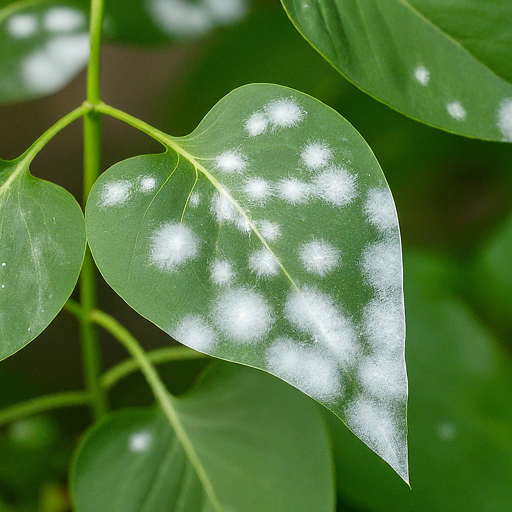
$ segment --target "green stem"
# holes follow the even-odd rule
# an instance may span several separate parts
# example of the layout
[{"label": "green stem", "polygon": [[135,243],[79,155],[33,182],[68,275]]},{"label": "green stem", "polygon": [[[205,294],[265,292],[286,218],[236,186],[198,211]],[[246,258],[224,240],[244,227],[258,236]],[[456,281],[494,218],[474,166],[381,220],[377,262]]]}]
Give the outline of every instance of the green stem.
[{"label": "green stem", "polygon": [[53,409],[65,407],[89,404],[90,398],[89,393],[82,391],[72,391],[68,392],[63,392],[35,398],[11,406],[0,411],[0,425],[15,421],[24,417]]},{"label": "green stem", "polygon": [[[80,319],[80,333],[85,384],[91,395],[91,407],[94,418],[98,419],[105,415],[108,409],[107,397],[99,382],[101,371],[101,354],[97,329],[86,315],[97,307],[97,282],[95,266],[89,249],[87,249],[80,277],[80,299],[84,313]],[[99,112],[92,110],[84,117],[84,166],[83,189],[83,204],[85,208],[89,193],[101,170],[101,151],[102,117]],[[100,61],[101,39],[104,5],[103,0],[91,0],[91,16],[90,35],[91,45],[87,83],[87,102],[91,107],[100,102]]]},{"label": "green stem", "polygon": [[121,342],[136,361],[145,377],[156,399],[169,421],[186,454],[195,470],[212,504],[217,511],[223,510],[216,496],[211,482],[180,420],[176,405],[176,401],[167,390],[151,361],[136,339],[120,324],[113,318],[98,310],[90,312],[90,319],[105,329]]}]

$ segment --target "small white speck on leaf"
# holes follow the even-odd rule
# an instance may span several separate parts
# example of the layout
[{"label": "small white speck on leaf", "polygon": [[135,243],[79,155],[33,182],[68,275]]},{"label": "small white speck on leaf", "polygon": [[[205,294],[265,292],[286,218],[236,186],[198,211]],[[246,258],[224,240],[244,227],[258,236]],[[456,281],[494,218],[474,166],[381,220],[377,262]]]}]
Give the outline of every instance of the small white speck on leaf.
[{"label": "small white speck on leaf", "polygon": [[415,68],[414,73],[415,78],[422,86],[427,86],[430,80],[430,72],[426,67],[422,65],[419,65]]},{"label": "small white speck on leaf", "polygon": [[218,170],[224,173],[229,174],[234,174],[243,172],[247,166],[247,161],[246,157],[241,154],[238,150],[229,150],[222,153],[215,158],[215,165]]},{"label": "small white speck on leaf", "polygon": [[128,441],[128,447],[130,451],[136,453],[140,453],[145,451],[151,446],[152,442],[152,437],[150,433],[146,430],[142,430],[131,435]]},{"label": "small white speck on leaf", "polygon": [[512,142],[512,98],[507,98],[502,101],[498,110],[498,126],[502,133],[503,137],[503,141]]},{"label": "small white speck on leaf", "polygon": [[265,111],[273,128],[287,128],[295,126],[304,119],[306,112],[301,106],[299,106],[294,98],[280,98],[273,100],[265,106]]},{"label": "small white speck on leaf", "polygon": [[250,254],[249,259],[249,269],[259,277],[270,277],[278,275],[280,269],[276,259],[273,254],[264,247]]},{"label": "small white speck on leaf", "polygon": [[299,257],[302,264],[307,271],[323,277],[334,270],[338,266],[340,259],[340,252],[338,249],[322,240],[313,240],[301,246],[299,250]]},{"label": "small white speck on leaf", "polygon": [[454,101],[446,104],[446,108],[449,115],[453,118],[458,121],[464,121],[467,116],[466,110],[463,106],[459,101]]},{"label": "small white speck on leaf", "polygon": [[301,154],[301,159],[308,169],[314,171],[325,167],[328,163],[332,156],[332,151],[326,143],[322,142],[309,142],[304,148]]}]

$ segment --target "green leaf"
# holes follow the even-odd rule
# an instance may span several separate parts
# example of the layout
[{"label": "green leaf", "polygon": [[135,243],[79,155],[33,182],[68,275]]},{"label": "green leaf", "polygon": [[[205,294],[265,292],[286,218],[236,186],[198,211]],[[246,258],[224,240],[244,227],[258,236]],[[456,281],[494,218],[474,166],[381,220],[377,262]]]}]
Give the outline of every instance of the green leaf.
[{"label": "green leaf", "polygon": [[88,433],[78,451],[72,471],[72,493],[77,512],[139,511],[158,512],[165,510],[194,512],[212,510],[254,512],[289,512],[332,511],[334,507],[334,485],[326,430],[316,407],[301,394],[276,379],[256,370],[218,362],[208,369],[195,389],[177,401],[179,419],[197,454],[220,505],[214,506],[163,413],[154,409],[123,410],[112,414]]},{"label": "green leaf", "polygon": [[44,330],[61,309],[69,297],[77,281],[85,251],[85,231],[82,211],[72,196],[59,186],[36,178],[29,173],[27,158],[21,157],[11,161],[0,160],[0,360],[10,356],[32,340]]},{"label": "green leaf", "polygon": [[291,19],[303,36],[340,72],[363,90],[406,115],[436,127],[467,136],[493,140],[512,141],[512,69],[511,60],[512,31],[510,22],[512,11],[511,2],[479,2],[472,0],[441,1],[437,0],[281,0]]},{"label": "green leaf", "polygon": [[329,408],[407,480],[406,417],[407,382],[404,358],[404,320],[400,237],[393,199],[376,158],[358,133],[338,114],[314,98],[281,86],[260,84],[239,88],[219,102],[191,135],[179,139],[156,133],[168,146],[165,154],[136,157],[114,165],[97,180],[87,203],[86,224],[93,257],[106,280],[130,306],[184,344],[213,356],[260,368],[282,378]]}]

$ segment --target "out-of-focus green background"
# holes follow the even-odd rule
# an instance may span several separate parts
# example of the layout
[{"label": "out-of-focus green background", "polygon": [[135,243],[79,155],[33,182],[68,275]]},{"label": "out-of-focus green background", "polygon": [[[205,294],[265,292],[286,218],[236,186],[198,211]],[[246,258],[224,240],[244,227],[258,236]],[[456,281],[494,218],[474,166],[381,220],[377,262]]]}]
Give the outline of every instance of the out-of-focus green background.
[{"label": "out-of-focus green background", "polygon": [[[369,143],[384,170],[396,202],[403,236],[407,329],[407,357],[410,392],[409,409],[410,469],[412,490],[329,413],[324,414],[332,432],[341,511],[506,512],[512,508],[512,145],[472,140],[438,131],[406,118],[359,91],[330,67],[296,32],[277,0],[253,0],[248,16],[238,25],[217,30],[198,41],[142,50],[134,47],[104,46],[102,88],[104,101],[177,136],[190,132],[217,101],[235,87],[252,82],[270,82],[292,87],[321,99],[350,121]],[[18,510],[67,511],[66,469],[73,446],[89,421],[87,409],[76,408],[25,420],[0,430],[0,512]],[[83,386],[76,322],[64,311],[36,341],[0,364],[0,406],[33,396]],[[20,155],[46,128],[84,100],[85,75],[84,71],[61,92],[37,101],[0,107],[0,156],[6,160]],[[59,184],[81,198],[81,125],[77,122],[56,137],[35,160],[31,172]],[[105,119],[103,168],[130,156],[160,150],[154,141],[115,120]],[[169,345],[169,337],[131,311],[105,284],[101,282],[101,307],[121,320],[148,349]],[[115,407],[152,403],[142,377],[135,375],[113,389],[112,400]],[[185,391],[205,362],[182,362],[161,367],[172,392]],[[105,334],[103,341],[106,367],[126,357],[122,349]]]}]

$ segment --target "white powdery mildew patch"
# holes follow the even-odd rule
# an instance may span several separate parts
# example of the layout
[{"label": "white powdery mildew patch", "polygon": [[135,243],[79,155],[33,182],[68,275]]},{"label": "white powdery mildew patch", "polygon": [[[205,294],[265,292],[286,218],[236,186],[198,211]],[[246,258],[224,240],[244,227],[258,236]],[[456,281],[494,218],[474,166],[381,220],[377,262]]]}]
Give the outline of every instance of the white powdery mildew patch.
[{"label": "white powdery mildew patch", "polygon": [[512,98],[507,98],[501,102],[498,112],[498,126],[502,133],[503,137],[503,141],[512,142]]},{"label": "white powdery mildew patch", "polygon": [[215,259],[211,265],[210,270],[211,274],[211,278],[214,283],[218,285],[230,285],[234,278],[234,273],[232,265],[229,261],[225,260]]},{"label": "white powdery mildew patch", "polygon": [[401,248],[398,240],[392,237],[384,241],[370,245],[364,250],[362,266],[367,278],[370,283],[379,294],[387,294],[399,290],[402,284],[402,269]]},{"label": "white powdery mildew patch", "polygon": [[374,299],[368,303],[363,312],[363,326],[364,332],[371,346],[374,351],[383,351],[387,353],[398,354],[403,354],[405,342],[405,316],[403,302],[402,300],[394,300],[388,297],[380,299]]},{"label": "white powdery mildew patch", "polygon": [[407,395],[407,380],[404,357],[392,357],[390,354],[378,353],[371,356],[367,356],[360,364],[358,373],[362,388],[363,393],[367,392],[380,399],[405,399]]},{"label": "white powdery mildew patch", "polygon": [[351,321],[342,314],[328,295],[314,288],[305,288],[300,294],[294,291],[291,292],[285,306],[285,316],[292,324],[313,337],[316,342],[320,342],[339,358],[339,362],[346,364],[354,364],[358,349],[356,343],[357,338],[355,329]]},{"label": "white powdery mildew patch", "polygon": [[128,440],[128,447],[131,452],[140,453],[146,451],[151,445],[153,440],[151,434],[146,430],[142,430],[131,435]]},{"label": "white powdery mildew patch", "polygon": [[165,223],[155,231],[151,238],[150,262],[160,269],[172,272],[176,270],[186,262],[197,257],[199,253],[199,244],[197,238],[190,228],[178,223]]},{"label": "white powdery mildew patch", "polygon": [[229,150],[222,153],[215,158],[215,165],[218,170],[224,173],[228,174],[241,173],[246,169],[247,163],[246,157],[241,154],[238,150]]},{"label": "white powdery mildew patch", "polygon": [[35,34],[37,30],[38,26],[37,19],[33,15],[27,14],[18,14],[10,17],[7,22],[7,30],[12,37],[16,39],[25,39]]},{"label": "white powdery mildew patch", "polygon": [[266,353],[266,364],[270,371],[315,399],[325,402],[333,402],[340,399],[343,393],[343,387],[337,363],[314,347],[301,346],[291,338],[278,338]]},{"label": "white powdery mildew patch", "polygon": [[78,10],[66,7],[57,7],[47,11],[44,18],[44,28],[49,32],[59,33],[60,32],[70,32],[75,31],[83,27],[85,23],[85,15]]},{"label": "white powdery mildew patch", "polygon": [[261,178],[252,178],[245,181],[243,189],[245,193],[252,201],[262,204],[272,195],[272,187],[270,183],[265,180]]},{"label": "white powdery mildew patch", "polygon": [[333,246],[322,240],[313,240],[306,243],[299,248],[299,258],[304,267],[308,272],[323,276],[333,271],[339,263],[340,259],[340,251]]},{"label": "white powdery mildew patch", "polygon": [[262,112],[256,111],[245,121],[244,126],[245,129],[250,136],[257,136],[262,134],[266,131],[268,127],[269,121],[266,115]]},{"label": "white powdery mildew patch", "polygon": [[369,190],[363,209],[370,223],[374,225],[379,231],[384,232],[397,227],[398,223],[396,211],[392,196],[389,190],[384,188],[373,188]]},{"label": "white powdery mildew patch", "polygon": [[212,17],[210,12],[202,5],[196,2],[192,3],[184,0],[148,0],[149,11],[154,21],[166,32],[180,37],[197,36],[205,33],[212,28]]},{"label": "white powdery mildew patch", "polygon": [[249,257],[249,269],[259,277],[270,277],[278,275],[280,269],[276,259],[273,254],[264,247],[252,253]]},{"label": "white powdery mildew patch", "polygon": [[415,68],[414,73],[415,78],[422,86],[427,86],[430,80],[430,73],[428,69],[424,66],[423,65],[419,65]]},{"label": "white powdery mildew patch", "polygon": [[357,193],[355,179],[345,168],[331,168],[315,177],[313,184],[313,190],[315,195],[321,199],[335,206],[343,206],[348,204],[356,197]]},{"label": "white powdery mildew patch", "polygon": [[184,318],[178,325],[174,331],[170,333],[173,338],[182,343],[198,351],[205,351],[210,349],[216,342],[216,334],[214,330],[201,316],[192,315]]},{"label": "white powdery mildew patch", "polygon": [[241,231],[245,233],[251,233],[251,227],[249,221],[241,215],[241,214],[227,197],[217,191],[213,196],[210,211],[215,217],[218,222],[225,222],[233,224]]},{"label": "white powdery mildew patch", "polygon": [[294,98],[280,98],[272,101],[265,106],[265,111],[273,128],[287,128],[295,126],[304,119],[306,112],[301,106],[299,106]]},{"label": "white powdery mildew patch", "polygon": [[215,302],[212,309],[212,316],[213,320],[219,329],[228,337],[239,343],[252,343],[258,341],[267,333],[274,322],[271,307],[262,295],[248,288],[237,288],[228,290],[221,294]]},{"label": "white powdery mildew patch", "polygon": [[452,101],[454,102],[447,103],[446,106],[447,111],[450,116],[458,121],[462,121],[463,120],[467,117],[467,113],[465,109],[462,104],[458,101]]},{"label": "white powdery mildew patch", "polygon": [[301,159],[308,169],[314,171],[322,168],[326,166],[332,156],[332,152],[326,143],[320,142],[311,142],[313,143],[308,143],[301,153]]},{"label": "white powdery mildew patch", "polygon": [[156,179],[152,176],[151,175],[147,175],[142,177],[139,179],[139,190],[144,193],[150,192],[150,191],[154,190],[157,184],[157,183]]},{"label": "white powdery mildew patch", "polygon": [[290,178],[279,181],[277,185],[277,190],[278,196],[287,202],[294,205],[304,203],[309,200],[311,192],[311,186],[294,178]]},{"label": "white powdery mildew patch", "polygon": [[197,192],[194,192],[190,195],[189,202],[190,207],[195,208],[197,208],[199,205],[201,201],[201,197],[200,193],[196,191]]},{"label": "white powdery mildew patch", "polygon": [[408,460],[406,443],[400,434],[398,420],[381,405],[362,398],[358,398],[350,404],[346,412],[346,420],[348,425],[358,437],[360,437],[367,445],[379,455],[408,483]]},{"label": "white powdery mildew patch", "polygon": [[101,209],[114,206],[118,206],[126,202],[130,198],[132,187],[132,183],[127,180],[116,180],[104,184],[100,194],[99,205]]},{"label": "white powdery mildew patch", "polygon": [[277,240],[281,235],[281,231],[280,227],[277,223],[266,220],[262,220],[257,223],[258,228],[261,235],[267,242],[271,242]]}]

